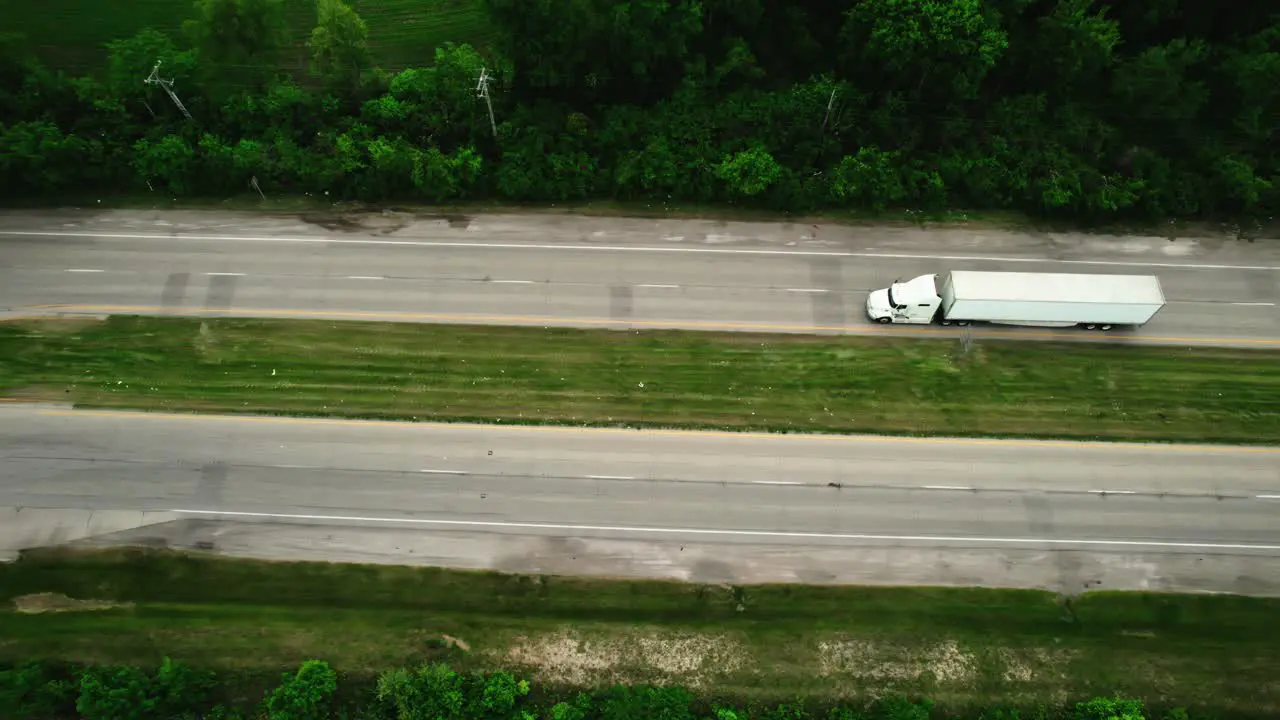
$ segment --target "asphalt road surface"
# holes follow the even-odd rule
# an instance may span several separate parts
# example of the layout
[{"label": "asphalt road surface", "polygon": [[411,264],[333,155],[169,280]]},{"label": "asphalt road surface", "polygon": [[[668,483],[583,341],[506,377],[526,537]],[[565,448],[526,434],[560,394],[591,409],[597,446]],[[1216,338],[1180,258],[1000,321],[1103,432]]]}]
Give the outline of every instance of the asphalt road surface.
[{"label": "asphalt road surface", "polygon": [[1159,275],[1169,303],[1150,324],[1138,330],[1091,333],[1081,330],[979,328],[975,336],[1280,348],[1280,244],[1268,241],[1043,234],[580,217],[547,215],[434,218],[401,214],[292,216],[209,212],[63,211],[0,214],[0,310],[8,316],[67,313],[112,313],[316,317],[375,320],[812,333],[896,334],[919,337],[956,335],[957,330],[932,327],[879,327],[865,319],[865,294],[900,278],[952,269],[1145,274]]},{"label": "asphalt road surface", "polygon": [[[752,579],[766,558],[789,558],[793,581],[840,575],[862,553],[927,555],[933,560],[880,568],[880,582],[946,582],[958,559],[979,557],[990,568],[965,575],[964,584],[998,584],[1016,558],[1039,574],[1019,583],[1050,587],[1076,582],[1079,566],[1142,556],[1143,580],[1164,561],[1187,565],[1181,583],[1210,582],[1228,562],[1227,589],[1237,590],[1242,577],[1268,577],[1280,555],[1280,449],[672,432],[451,425],[77,411],[18,404],[0,407],[0,506],[70,512],[151,512],[166,529],[137,531],[152,539],[199,529],[207,543],[222,533],[250,533],[240,554],[314,557],[320,541],[360,548],[361,559],[389,562],[419,546],[419,562],[526,570],[588,550],[565,550],[565,543],[612,543],[614,564],[595,571],[622,575],[615,561],[651,557],[657,544],[679,556],[687,545],[716,560],[717,574]],[[1064,570],[1062,552],[1078,559]],[[12,535],[4,547],[23,546]]]}]

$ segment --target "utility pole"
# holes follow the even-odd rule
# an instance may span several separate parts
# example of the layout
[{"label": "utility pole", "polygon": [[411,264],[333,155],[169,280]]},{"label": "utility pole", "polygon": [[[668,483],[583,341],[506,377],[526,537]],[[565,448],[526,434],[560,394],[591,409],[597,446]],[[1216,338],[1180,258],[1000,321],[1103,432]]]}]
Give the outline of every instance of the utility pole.
[{"label": "utility pole", "polygon": [[487,70],[482,67],[476,90],[479,96],[485,100],[491,122],[491,127],[494,138],[497,138],[496,123],[493,111],[489,89],[489,82],[491,78],[487,74]]},{"label": "utility pole", "polygon": [[158,70],[162,62],[158,59],[150,75],[143,81],[148,84],[158,85],[164,89],[174,103],[188,120],[192,120],[192,116],[172,89],[173,81],[163,79],[158,76]]},{"label": "utility pole", "polygon": [[837,89],[834,87],[831,93],[822,125],[820,129],[820,133],[824,132],[831,115],[834,105]]}]

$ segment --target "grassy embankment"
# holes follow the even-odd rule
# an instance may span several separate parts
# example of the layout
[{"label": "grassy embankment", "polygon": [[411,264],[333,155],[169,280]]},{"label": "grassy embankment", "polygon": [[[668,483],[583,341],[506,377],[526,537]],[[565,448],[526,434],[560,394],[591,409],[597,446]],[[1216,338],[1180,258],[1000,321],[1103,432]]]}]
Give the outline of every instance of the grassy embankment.
[{"label": "grassy embankment", "polygon": [[[182,22],[194,16],[194,0],[131,0],[103,13],[101,4],[79,0],[51,0],[41,3],[23,3],[13,0],[3,4],[7,32],[23,33],[44,61],[55,67],[79,73],[96,72],[105,66],[105,42],[128,37],[150,26],[181,40]],[[494,39],[479,0],[356,0],[351,3],[368,25],[370,44],[376,62],[389,70],[431,64],[435,48],[447,41],[466,42],[484,48]],[[315,0],[285,0],[286,15],[292,44],[283,58],[287,67],[306,68],[306,43],[316,22]]]},{"label": "grassy embankment", "polygon": [[857,432],[1268,443],[1280,441],[1280,351],[976,341],[967,352],[958,341],[651,331],[633,332],[317,321],[114,317],[108,320],[29,320],[0,324],[0,395],[74,402],[83,407],[521,423],[625,425],[851,433]]},{"label": "grassy embankment", "polygon": [[[1280,689],[1273,672],[1280,660],[1280,601],[1229,597],[1091,593],[1064,605],[1052,594],[1033,591],[772,586],[733,588],[654,582],[614,582],[378,566],[267,563],[141,551],[110,551],[98,554],[34,553],[0,569],[0,604],[31,593],[54,592],[81,599],[129,603],[115,608],[32,615],[0,610],[0,663],[29,659],[154,664],[163,654],[200,666],[278,681],[279,673],[310,657],[325,658],[341,671],[365,676],[398,665],[443,658],[460,669],[519,668],[537,681],[554,685],[667,680],[692,685],[703,695],[749,699],[872,697],[890,692],[921,693],[955,712],[998,703],[1034,706],[1121,692],[1162,707],[1183,704],[1221,716],[1280,713]],[[468,649],[446,648],[445,636],[463,641]]]}]

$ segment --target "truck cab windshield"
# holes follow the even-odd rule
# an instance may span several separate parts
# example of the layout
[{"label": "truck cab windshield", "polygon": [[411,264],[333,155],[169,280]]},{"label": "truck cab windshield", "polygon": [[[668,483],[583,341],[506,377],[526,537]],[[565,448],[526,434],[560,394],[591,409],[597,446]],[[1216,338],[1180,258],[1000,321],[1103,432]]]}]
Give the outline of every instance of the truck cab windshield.
[{"label": "truck cab windshield", "polygon": [[895,308],[899,305],[895,302],[893,291],[893,285],[890,285],[887,289],[887,297],[890,307]]}]

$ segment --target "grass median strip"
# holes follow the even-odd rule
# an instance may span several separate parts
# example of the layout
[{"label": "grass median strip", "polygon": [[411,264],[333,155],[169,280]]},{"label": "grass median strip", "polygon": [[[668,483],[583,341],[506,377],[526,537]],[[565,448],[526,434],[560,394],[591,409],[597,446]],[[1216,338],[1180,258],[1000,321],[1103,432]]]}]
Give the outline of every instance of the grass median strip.
[{"label": "grass median strip", "polygon": [[392,419],[749,429],[788,432],[880,433],[1273,443],[1280,439],[1280,351],[992,341],[917,340],[657,331],[620,331],[289,320],[112,317],[105,320],[25,320],[0,323],[0,394],[70,401],[82,407],[209,412],[237,412]]},{"label": "grass median strip", "polygon": [[[266,562],[143,550],[112,550],[96,552],[38,551],[0,569],[0,664],[30,659],[155,664],[163,655],[205,667],[273,678],[310,657],[324,657],[343,672],[371,675],[385,668],[439,659],[462,669],[520,669],[542,684],[583,686],[622,682],[673,682],[716,696],[783,699],[799,696],[871,698],[894,692],[926,695],[957,711],[994,703],[1037,705],[1119,692],[1162,705],[1184,704],[1219,714],[1267,715],[1280,711],[1280,688],[1273,679],[1280,652],[1279,600],[1218,596],[1088,593],[1067,603],[1049,592],[1007,590],[694,585],[677,583],[604,581],[383,566]],[[67,598],[55,612],[18,612],[23,598]]]}]

